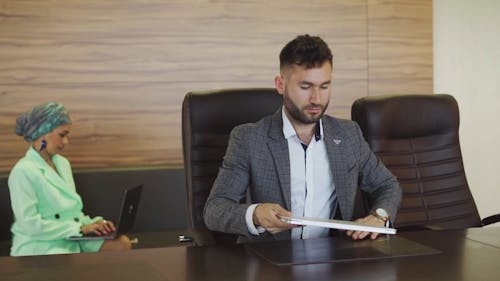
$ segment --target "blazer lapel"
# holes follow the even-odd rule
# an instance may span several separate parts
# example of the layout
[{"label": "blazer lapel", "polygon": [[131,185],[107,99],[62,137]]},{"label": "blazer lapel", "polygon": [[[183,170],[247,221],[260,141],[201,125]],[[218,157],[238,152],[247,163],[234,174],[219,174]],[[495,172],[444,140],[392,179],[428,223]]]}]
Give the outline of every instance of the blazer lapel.
[{"label": "blazer lapel", "polygon": [[283,129],[282,112],[281,108],[272,116],[269,131],[269,135],[270,139],[267,144],[271,153],[274,163],[274,165],[277,171],[281,189],[282,195],[284,199],[287,210],[291,210],[291,202],[290,179],[290,164],[289,155],[288,144],[287,140],[283,137]]},{"label": "blazer lapel", "polygon": [[64,171],[64,168],[60,164],[58,160],[54,162],[59,171],[60,175],[46,163],[44,159],[33,149],[29,151],[29,157],[33,158],[44,177],[53,187],[58,189],[62,193],[69,197],[73,197],[78,196],[72,187],[72,183],[68,182],[63,175],[69,171]]},{"label": "blazer lapel", "polygon": [[330,118],[323,118],[324,138],[325,143],[335,188],[337,198],[338,206],[340,209],[343,219],[348,219],[351,213],[348,199],[349,197],[349,188],[347,185],[346,176],[348,172],[348,166],[344,151],[346,143],[341,129],[335,120]]},{"label": "blazer lapel", "polygon": [[70,184],[65,181],[58,173],[51,168],[45,169],[44,176],[49,183],[54,187],[58,189],[61,193],[68,197],[74,197],[75,193],[69,187]]}]

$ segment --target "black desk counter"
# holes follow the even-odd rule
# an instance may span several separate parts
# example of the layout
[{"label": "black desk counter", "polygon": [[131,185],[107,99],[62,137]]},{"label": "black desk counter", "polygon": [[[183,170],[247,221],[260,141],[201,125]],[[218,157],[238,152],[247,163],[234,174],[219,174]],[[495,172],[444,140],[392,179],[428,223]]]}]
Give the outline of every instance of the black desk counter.
[{"label": "black desk counter", "polygon": [[436,231],[423,231],[400,233],[402,237],[439,250],[440,254],[398,258],[287,266],[274,265],[256,255],[245,246],[241,245],[202,247],[178,247],[139,249],[128,252],[109,252],[86,254],[29,257],[0,257],[0,281],[21,280],[80,280],[84,281],[95,280],[117,280],[124,281],[133,280],[150,281],[169,280],[173,281],[194,280],[270,280],[274,281],[285,280],[385,280],[402,280],[477,281],[500,280],[500,228],[481,228],[479,229]]}]

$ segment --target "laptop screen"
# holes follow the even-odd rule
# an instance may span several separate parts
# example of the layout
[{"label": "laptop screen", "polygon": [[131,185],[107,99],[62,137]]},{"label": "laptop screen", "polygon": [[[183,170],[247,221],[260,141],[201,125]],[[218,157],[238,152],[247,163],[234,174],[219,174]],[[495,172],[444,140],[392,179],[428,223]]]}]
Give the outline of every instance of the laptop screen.
[{"label": "laptop screen", "polygon": [[117,226],[117,233],[122,234],[130,231],[134,225],[135,217],[137,213],[138,207],[139,202],[142,191],[143,185],[140,185],[132,188],[126,189],[124,195],[121,209]]}]

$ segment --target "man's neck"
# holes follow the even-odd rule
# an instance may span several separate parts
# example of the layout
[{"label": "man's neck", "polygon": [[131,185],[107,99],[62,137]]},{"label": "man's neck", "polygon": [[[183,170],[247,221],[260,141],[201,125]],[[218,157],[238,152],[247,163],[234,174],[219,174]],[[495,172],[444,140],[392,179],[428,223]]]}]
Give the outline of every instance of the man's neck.
[{"label": "man's neck", "polygon": [[[297,127],[296,129],[297,135],[302,143],[308,146],[311,141],[314,134],[314,128],[315,124],[313,124],[311,129],[305,129],[302,131],[297,130]],[[295,129],[295,126],[294,127]]]},{"label": "man's neck", "polygon": [[305,124],[296,120],[292,117],[285,110],[285,113],[287,117],[292,125],[298,137],[303,144],[308,145],[311,141],[314,135],[315,131],[315,127],[317,123]]}]

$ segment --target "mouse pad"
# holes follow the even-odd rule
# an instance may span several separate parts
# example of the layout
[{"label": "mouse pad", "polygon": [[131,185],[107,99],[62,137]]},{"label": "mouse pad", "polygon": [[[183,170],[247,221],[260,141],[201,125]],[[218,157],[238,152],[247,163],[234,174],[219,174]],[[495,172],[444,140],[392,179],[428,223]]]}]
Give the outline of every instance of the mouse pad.
[{"label": "mouse pad", "polygon": [[278,265],[295,265],[304,264],[327,263],[343,262],[391,258],[411,256],[438,254],[442,252],[426,246],[404,238],[396,236],[382,236],[375,240],[370,240],[354,241],[347,237],[334,237],[299,240],[276,241],[247,244],[246,247],[256,254],[269,262]]}]

